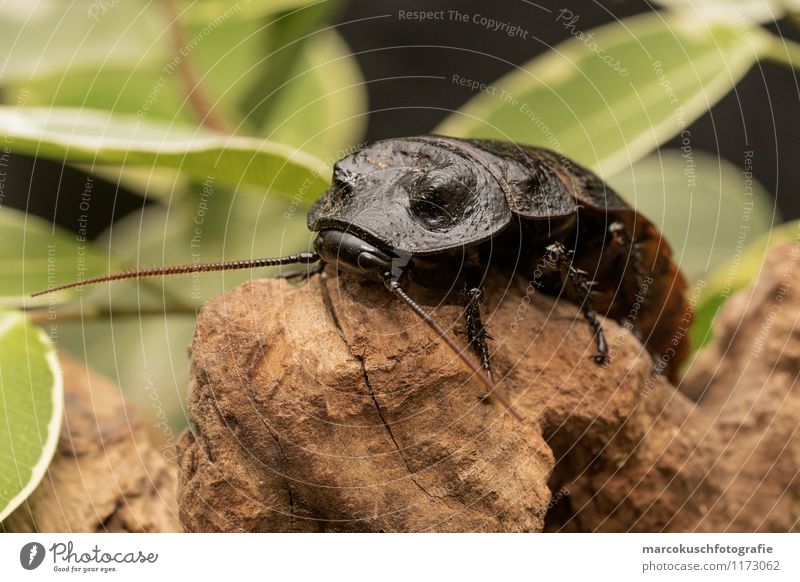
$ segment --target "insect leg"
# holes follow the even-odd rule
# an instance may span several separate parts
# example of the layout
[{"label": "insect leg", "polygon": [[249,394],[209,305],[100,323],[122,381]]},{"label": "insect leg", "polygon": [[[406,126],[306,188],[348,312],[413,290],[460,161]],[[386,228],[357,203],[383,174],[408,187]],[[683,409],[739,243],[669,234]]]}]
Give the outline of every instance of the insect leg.
[{"label": "insect leg", "polygon": [[507,397],[494,384],[484,370],[476,366],[464,352],[426,311],[408,295],[398,281],[398,277],[389,272],[384,272],[383,277],[384,283],[387,289],[406,304],[413,312],[437,334],[440,338],[459,358],[488,390],[489,395],[493,395],[518,421],[523,419],[513,407]]},{"label": "insect leg", "polygon": [[561,273],[563,284],[569,284],[579,303],[582,311],[594,332],[598,350],[594,357],[594,361],[598,364],[604,364],[608,359],[608,348],[603,329],[593,305],[592,299],[593,287],[596,283],[588,279],[588,273],[573,266],[571,258],[573,251],[569,250],[560,242],[556,242],[546,247],[548,264],[554,271]]},{"label": "insect leg", "polygon": [[490,354],[486,340],[493,339],[487,332],[485,326],[482,321],[480,310],[480,305],[484,300],[483,290],[478,286],[472,286],[467,283],[463,294],[465,302],[465,315],[466,331],[469,343],[480,360],[483,367],[489,377],[492,378],[492,374],[490,358]]}]

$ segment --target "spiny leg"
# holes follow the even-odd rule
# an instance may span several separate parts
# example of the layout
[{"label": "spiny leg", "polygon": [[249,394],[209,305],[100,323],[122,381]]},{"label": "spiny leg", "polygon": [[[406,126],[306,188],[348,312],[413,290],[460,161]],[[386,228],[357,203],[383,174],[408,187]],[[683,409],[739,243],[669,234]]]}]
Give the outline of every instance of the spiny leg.
[{"label": "spiny leg", "polygon": [[569,250],[560,242],[555,242],[547,247],[549,263],[555,271],[561,273],[563,283],[569,283],[579,302],[583,313],[593,330],[596,340],[598,351],[593,360],[598,364],[604,364],[608,359],[608,348],[603,329],[596,312],[593,307],[592,296],[592,288],[596,283],[588,278],[588,273],[573,266],[571,258],[573,251]]},{"label": "spiny leg", "polygon": [[479,287],[466,284],[463,295],[465,299],[465,315],[466,331],[470,345],[480,360],[483,368],[491,380],[492,374],[490,358],[490,354],[486,340],[493,339],[486,331],[485,325],[483,324],[480,311],[480,305],[484,300],[483,290]]},{"label": "spiny leg", "polygon": [[466,256],[465,269],[464,288],[462,294],[465,307],[465,329],[469,344],[479,359],[483,368],[491,380],[492,376],[490,353],[486,340],[493,339],[488,333],[481,317],[480,306],[486,300],[482,289],[481,260],[479,253],[473,250]]},{"label": "spiny leg", "polygon": [[388,271],[383,273],[384,284],[388,290],[403,301],[421,320],[425,322],[477,377],[480,382],[488,389],[490,395],[496,396],[499,402],[518,420],[523,419],[512,406],[509,400],[501,391],[497,389],[492,380],[483,370],[470,361],[463,351],[425,310],[408,295],[398,281],[399,277]]}]

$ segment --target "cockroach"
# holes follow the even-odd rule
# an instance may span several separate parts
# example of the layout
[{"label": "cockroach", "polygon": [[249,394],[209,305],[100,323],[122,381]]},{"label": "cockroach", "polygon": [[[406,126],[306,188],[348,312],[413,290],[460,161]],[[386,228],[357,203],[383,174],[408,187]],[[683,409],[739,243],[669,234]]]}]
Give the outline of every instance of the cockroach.
[{"label": "cockroach", "polygon": [[[488,140],[466,140],[440,136],[423,136],[383,140],[365,146],[334,164],[332,186],[312,205],[306,221],[315,238],[312,251],[281,257],[162,267],[94,277],[44,291],[38,294],[99,282],[143,277],[300,264],[316,264],[304,274],[318,273],[327,264],[380,281],[443,340],[507,409],[517,416],[506,397],[494,389],[487,330],[481,320],[482,270],[489,267],[528,277],[535,288],[578,304],[594,335],[597,351],[592,357],[599,366],[608,363],[609,351],[599,314],[615,319],[632,330],[654,357],[656,370],[674,378],[689,349],[687,337],[676,332],[687,319],[686,281],[671,257],[671,249],[654,224],[634,209],[596,175],[562,155],[546,149]],[[467,341],[480,362],[476,364],[418,303],[407,294],[404,280],[409,276],[419,285],[436,288],[455,285],[463,290]]]}]

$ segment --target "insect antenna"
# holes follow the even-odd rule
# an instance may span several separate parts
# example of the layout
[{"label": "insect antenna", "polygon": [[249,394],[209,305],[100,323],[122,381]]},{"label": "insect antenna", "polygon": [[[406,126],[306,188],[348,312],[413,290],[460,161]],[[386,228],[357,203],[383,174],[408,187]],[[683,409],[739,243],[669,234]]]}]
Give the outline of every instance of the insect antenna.
[{"label": "insect antenna", "polygon": [[33,293],[32,297],[63,290],[102,282],[155,276],[178,275],[199,272],[208,272],[267,267],[301,263],[307,264],[319,261],[321,257],[315,252],[304,252],[283,257],[253,259],[222,262],[203,263],[156,267],[140,270],[133,270],[112,274],[96,276],[66,284],[61,285]]},{"label": "insect antenna", "polygon": [[488,395],[494,395],[498,400],[516,419],[521,421],[522,418],[505,395],[499,390],[486,372],[475,364],[464,352],[446,333],[432,317],[415,301],[410,297],[400,285],[396,278],[387,272],[384,276],[384,281],[388,289],[405,303],[423,321],[433,330],[478,378],[488,390]]}]

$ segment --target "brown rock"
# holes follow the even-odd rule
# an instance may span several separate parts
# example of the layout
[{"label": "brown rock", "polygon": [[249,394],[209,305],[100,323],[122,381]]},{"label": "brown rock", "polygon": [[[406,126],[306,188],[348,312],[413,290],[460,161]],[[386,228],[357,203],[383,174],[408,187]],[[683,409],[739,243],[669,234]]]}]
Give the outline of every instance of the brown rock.
[{"label": "brown rock", "polygon": [[[753,288],[736,294],[725,305],[715,323],[713,343],[695,361],[679,385],[681,392],[664,389],[644,392],[642,405],[647,411],[630,438],[641,440],[632,454],[615,467],[594,461],[582,476],[566,486],[570,493],[570,514],[561,516],[550,528],[585,531],[760,531],[783,532],[800,530],[800,396],[796,387],[800,368],[800,337],[797,324],[800,313],[800,267],[800,241],[773,249],[766,258],[760,276]],[[683,392],[699,400],[699,406],[683,398]],[[622,432],[629,432],[630,422]]]},{"label": "brown rock", "polygon": [[[785,300],[782,332],[768,341],[788,342],[777,352],[780,372],[769,379],[769,399],[758,395],[770,363],[765,357],[763,367],[738,368],[733,377],[711,374],[699,363],[685,380],[689,394],[702,379],[714,378],[700,406],[651,372],[653,362],[630,331],[607,319],[603,324],[612,350],[610,363],[600,368],[591,360],[596,348],[588,326],[575,306],[533,292],[524,280],[489,279],[484,310],[492,342],[495,379],[525,420],[519,423],[498,407],[480,400],[481,388],[437,337],[379,284],[346,275],[329,272],[298,288],[279,280],[256,281],[212,300],[200,313],[193,345],[189,412],[195,433],[184,433],[180,445],[180,518],[187,529],[198,531],[711,531],[725,529],[797,529],[797,415],[793,385],[800,348],[792,322],[800,311],[800,299]],[[461,307],[412,288],[411,292],[461,344]],[[732,337],[722,320],[717,332],[721,343]],[[725,399],[735,384],[737,398]],[[725,309],[745,306],[740,299]]]},{"label": "brown rock", "polygon": [[110,381],[91,372],[84,366],[62,355],[60,359],[64,375],[65,409],[60,438],[54,458],[42,482],[26,501],[1,524],[6,531],[23,532],[159,532],[182,531],[177,519],[175,467],[167,462],[152,444],[139,416]]},{"label": "brown rock", "polygon": [[734,508],[728,515],[719,515],[710,529],[726,531],[800,531],[800,383],[800,264],[800,238],[769,251],[754,288],[737,293],[725,305],[714,326],[714,342],[701,356],[684,381],[700,399],[703,408],[714,420],[714,430],[722,444],[714,476],[724,493],[722,502]]},{"label": "brown rock", "polygon": [[[651,366],[648,356],[638,358],[639,344],[623,338],[614,363],[602,371],[590,360],[595,350],[589,329],[573,306],[537,294],[521,304],[527,286],[516,283],[507,289],[495,281],[486,306],[490,331],[497,337],[494,364],[501,386],[527,418],[522,424],[480,400],[481,389],[437,338],[379,284],[342,275],[296,288],[283,281],[258,281],[212,300],[201,312],[192,349],[192,382],[188,404],[196,433],[182,439],[181,521],[191,530],[328,531],[462,531],[471,530],[534,531],[541,530],[551,495],[546,483],[554,463],[553,451],[542,435],[547,433],[559,448],[591,427],[586,446],[601,447],[637,404],[639,387]],[[461,307],[445,304],[434,310],[439,322],[459,328]],[[623,331],[610,323],[606,325],[611,342]],[[516,317],[519,332],[511,332]]]}]

